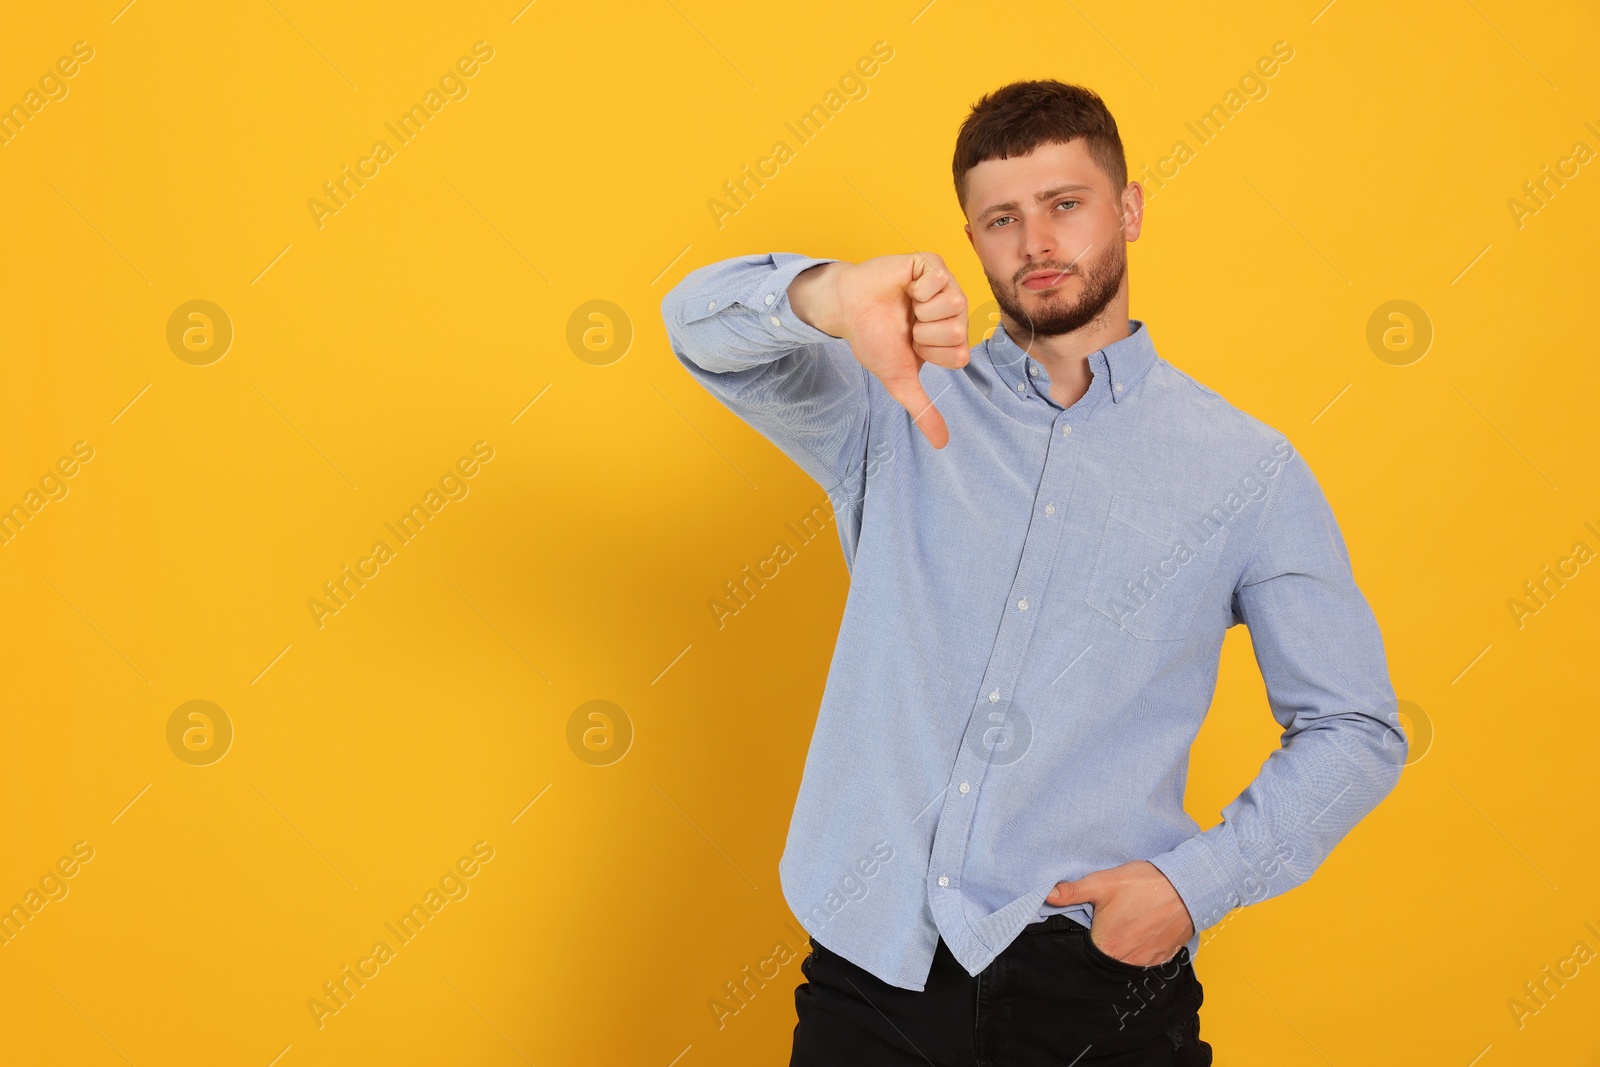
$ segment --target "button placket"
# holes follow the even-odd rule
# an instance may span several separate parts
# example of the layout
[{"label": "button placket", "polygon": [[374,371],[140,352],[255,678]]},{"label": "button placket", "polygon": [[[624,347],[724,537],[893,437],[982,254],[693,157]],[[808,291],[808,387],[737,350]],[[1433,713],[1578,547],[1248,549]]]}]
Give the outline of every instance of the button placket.
[{"label": "button placket", "polygon": [[[1023,652],[1029,644],[1037,611],[1029,611],[1028,591],[1041,596],[1055,556],[1062,524],[1050,520],[1055,505],[1048,503],[1042,511],[1034,508],[1012,592],[1013,599],[1004,614],[983,683],[987,691],[972,712],[945,791],[946,803],[941,807],[932,844],[929,873],[939,888],[959,888],[969,832],[975,811],[978,791],[986,777],[990,760],[974,748],[970,743],[975,720],[992,714],[994,706],[1010,702],[1002,691],[1015,685]],[[1040,486],[1058,499],[1069,499],[1078,464],[1078,453],[1065,438],[1051,435]],[[931,902],[938,917],[967,924],[956,895],[934,894]],[[948,800],[967,800],[952,811]]]}]

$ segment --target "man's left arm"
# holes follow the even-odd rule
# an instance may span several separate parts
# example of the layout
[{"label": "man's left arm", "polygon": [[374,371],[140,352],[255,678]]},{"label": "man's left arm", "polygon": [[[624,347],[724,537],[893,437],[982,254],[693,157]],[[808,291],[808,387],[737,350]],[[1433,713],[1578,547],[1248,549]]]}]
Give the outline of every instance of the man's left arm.
[{"label": "man's left arm", "polygon": [[1233,590],[1233,617],[1248,627],[1273,716],[1283,729],[1280,748],[1269,755],[1254,781],[1224,809],[1222,822],[1149,859],[1167,878],[1188,909],[1196,933],[1222,920],[1232,909],[1276,896],[1306,881],[1338,842],[1396,786],[1408,752],[1377,621],[1354,579],[1345,542],[1323,492],[1301,455],[1289,455],[1278,471],[1245,568]]}]

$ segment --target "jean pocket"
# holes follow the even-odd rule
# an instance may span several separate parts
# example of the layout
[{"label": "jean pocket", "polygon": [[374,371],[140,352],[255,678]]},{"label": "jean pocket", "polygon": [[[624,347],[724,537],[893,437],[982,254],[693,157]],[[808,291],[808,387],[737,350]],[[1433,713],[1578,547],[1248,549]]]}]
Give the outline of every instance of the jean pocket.
[{"label": "jean pocket", "polygon": [[995,975],[996,991],[1012,1007],[1005,1022],[1014,1036],[1005,1039],[1009,1049],[1028,1048],[1036,1053],[1029,1063],[1075,1063],[1088,1045],[1108,1062],[1149,1063],[1179,1063],[1185,1060],[1156,1058],[1153,1054],[1164,1046],[1168,1055],[1174,1051],[1168,1033],[1195,1013],[1196,1001],[1186,970],[1172,961],[1149,968],[1117,960],[1092,942],[1083,923],[1060,921],[1037,932],[1045,936],[1019,937],[1015,948],[1006,949],[1005,964]]},{"label": "jean pocket", "polygon": [[1080,936],[1086,952],[1092,960],[1125,973],[1135,975],[1154,975],[1165,981],[1170,981],[1179,977],[1187,960],[1187,946],[1182,946],[1172,958],[1160,964],[1145,966],[1123,961],[1107,953],[1096,944],[1089,929],[1085,927]]}]

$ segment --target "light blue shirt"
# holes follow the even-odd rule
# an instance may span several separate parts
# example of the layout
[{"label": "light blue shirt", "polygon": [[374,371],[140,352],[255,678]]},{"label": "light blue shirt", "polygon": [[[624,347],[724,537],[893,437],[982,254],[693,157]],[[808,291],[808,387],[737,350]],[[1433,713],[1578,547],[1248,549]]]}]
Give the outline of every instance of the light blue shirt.
[{"label": "light blue shirt", "polygon": [[[1285,437],[1158,356],[1146,324],[1088,357],[1092,380],[1085,395],[1064,409],[1050,397],[1047,371],[997,328],[960,370],[924,365],[920,381],[949,426],[949,445],[937,451],[844,342],[801,321],[790,308],[786,289],[799,272],[830,260],[777,252],[730,259],[691,271],[662,301],[671,348],[691,376],[828,490],[851,579],[848,596],[779,871],[784,898],[813,938],[895,987],[923,990],[940,935],[967,972],[977,975],[1032,921],[1062,911],[1090,925],[1093,905],[1044,905],[1056,882],[1144,858],[1176,888],[1195,924],[1188,951],[1232,909],[1280,894],[1305,881],[1335,846],[1396,784],[1408,750],[1376,620],[1354,580],[1346,546],[1318,481]],[[1225,632],[1246,624],[1282,741],[1216,826],[1204,831],[1183,809],[1189,752],[1213,696]]]}]

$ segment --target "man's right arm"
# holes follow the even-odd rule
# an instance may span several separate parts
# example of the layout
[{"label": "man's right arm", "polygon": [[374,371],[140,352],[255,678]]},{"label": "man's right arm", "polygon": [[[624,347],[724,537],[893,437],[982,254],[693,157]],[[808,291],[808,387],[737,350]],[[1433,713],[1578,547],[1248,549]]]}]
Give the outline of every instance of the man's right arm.
[{"label": "man's right arm", "polygon": [[869,410],[885,395],[842,337],[825,332],[812,322],[839,328],[827,315],[832,304],[815,291],[833,260],[788,253],[772,253],[731,258],[690,271],[662,300],[662,314],[673,352],[690,374],[734,413],[778,447],[830,493],[865,462]]}]

